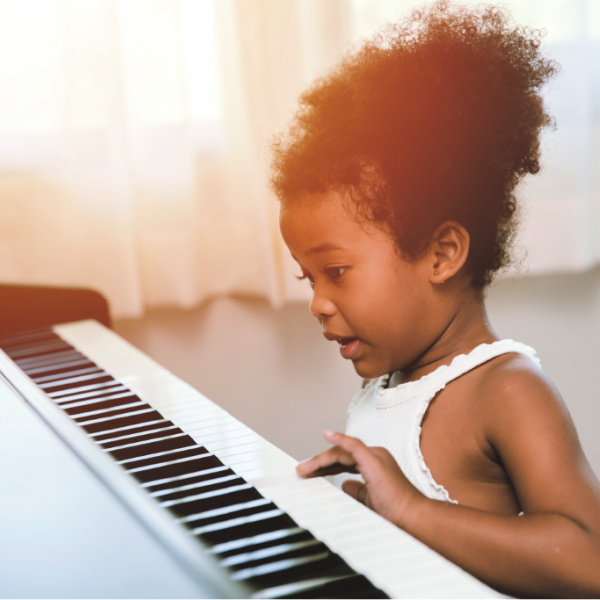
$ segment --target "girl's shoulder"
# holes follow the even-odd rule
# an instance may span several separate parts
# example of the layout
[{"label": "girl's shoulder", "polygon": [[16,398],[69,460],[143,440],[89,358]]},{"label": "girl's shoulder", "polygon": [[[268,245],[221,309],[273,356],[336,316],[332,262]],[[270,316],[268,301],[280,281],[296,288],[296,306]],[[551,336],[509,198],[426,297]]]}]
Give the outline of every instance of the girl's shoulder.
[{"label": "girl's shoulder", "polygon": [[559,393],[549,378],[541,368],[539,364],[521,352],[509,352],[496,357],[482,365],[479,375],[475,381],[478,393],[495,402],[508,403],[517,402],[539,396],[546,397],[550,400],[561,400]]},{"label": "girl's shoulder", "polygon": [[491,443],[499,447],[513,442],[520,436],[535,440],[544,445],[559,436],[563,439],[576,437],[575,429],[568,410],[560,394],[550,379],[538,365],[522,353],[512,352],[497,357],[483,365],[478,375],[474,380],[472,389],[488,425],[488,435]]}]

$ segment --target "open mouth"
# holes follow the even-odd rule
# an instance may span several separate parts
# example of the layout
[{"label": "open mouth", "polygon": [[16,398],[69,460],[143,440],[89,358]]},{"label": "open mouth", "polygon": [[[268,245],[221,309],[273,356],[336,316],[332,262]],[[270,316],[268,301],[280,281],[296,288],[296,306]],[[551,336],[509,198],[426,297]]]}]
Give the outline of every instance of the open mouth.
[{"label": "open mouth", "polygon": [[350,337],[346,338],[340,338],[337,340],[340,347],[340,352],[343,358],[350,359],[354,357],[358,349],[359,343],[359,339],[356,337]]}]

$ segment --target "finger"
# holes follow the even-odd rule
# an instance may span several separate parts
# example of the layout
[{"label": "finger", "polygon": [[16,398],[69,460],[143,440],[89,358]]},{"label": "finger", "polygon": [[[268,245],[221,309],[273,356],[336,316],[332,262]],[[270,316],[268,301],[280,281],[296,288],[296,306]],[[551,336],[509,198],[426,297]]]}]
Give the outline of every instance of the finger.
[{"label": "finger", "polygon": [[348,473],[355,474],[359,472],[354,465],[347,466],[340,463],[335,463],[325,467],[319,468],[306,474],[300,473],[297,474],[307,478],[332,476],[337,475],[343,473]]},{"label": "finger", "polygon": [[342,483],[342,490],[349,495],[360,502],[364,504],[366,503],[367,493],[367,486],[363,483],[359,481],[351,479],[348,479]]},{"label": "finger", "polygon": [[376,482],[380,479],[383,474],[390,469],[398,468],[395,460],[385,448],[374,447],[370,447],[363,443],[360,439],[337,432],[329,431],[324,431],[324,437],[331,443],[335,443],[337,447],[351,458],[346,459],[346,463],[353,462],[357,471],[363,476],[364,481],[368,484]]},{"label": "finger", "polygon": [[353,462],[357,465],[358,469],[361,470],[361,463],[372,461],[372,450],[357,438],[338,432],[327,430],[324,433],[325,439],[338,447],[352,457]]},{"label": "finger", "polygon": [[334,474],[342,472],[356,472],[355,462],[350,454],[338,447],[333,447],[318,455],[299,463],[296,468],[298,474],[303,477],[308,477],[319,476],[326,472],[326,474]]}]

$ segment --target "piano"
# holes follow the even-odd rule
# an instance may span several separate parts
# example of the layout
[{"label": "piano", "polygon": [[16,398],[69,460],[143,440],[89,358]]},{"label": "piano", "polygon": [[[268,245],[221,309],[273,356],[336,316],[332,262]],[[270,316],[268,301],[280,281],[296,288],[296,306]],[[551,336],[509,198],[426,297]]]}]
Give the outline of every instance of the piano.
[{"label": "piano", "polygon": [[497,597],[501,595],[322,479],[301,480],[295,473],[296,461],[97,321],[87,320],[12,334],[0,339],[0,439],[2,490],[0,494],[0,597],[114,597],[305,598]]}]

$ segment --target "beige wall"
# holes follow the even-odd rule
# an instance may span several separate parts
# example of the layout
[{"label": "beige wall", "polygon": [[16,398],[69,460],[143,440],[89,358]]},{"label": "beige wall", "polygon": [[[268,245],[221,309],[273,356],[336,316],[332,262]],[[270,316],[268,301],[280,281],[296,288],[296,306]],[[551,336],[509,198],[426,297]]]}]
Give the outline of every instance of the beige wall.
[{"label": "beige wall", "polygon": [[[345,407],[360,381],[349,364],[340,358],[337,347],[322,338],[319,327],[305,305],[292,305],[276,311],[259,300],[221,299],[191,311],[164,310],[152,311],[142,320],[123,320],[115,323],[116,331],[278,446],[300,460],[322,449],[321,432],[324,428],[343,428]],[[581,274],[499,281],[488,293],[489,316],[499,335],[516,339],[536,348],[546,371],[563,395],[576,423],[586,453],[596,473],[600,474],[600,446],[597,433],[600,429],[600,268]]]}]

